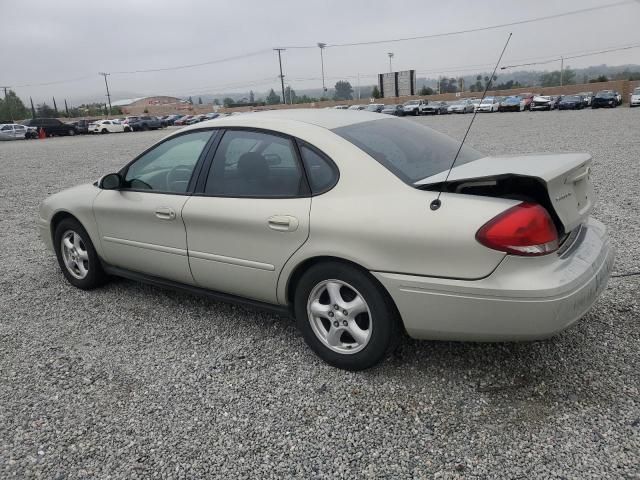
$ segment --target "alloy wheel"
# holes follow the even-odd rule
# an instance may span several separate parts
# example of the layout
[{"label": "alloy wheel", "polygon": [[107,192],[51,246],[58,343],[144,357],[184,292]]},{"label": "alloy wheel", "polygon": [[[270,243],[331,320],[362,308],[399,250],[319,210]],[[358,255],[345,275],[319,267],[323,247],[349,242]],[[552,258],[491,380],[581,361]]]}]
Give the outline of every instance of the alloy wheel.
[{"label": "alloy wheel", "polygon": [[352,285],[340,280],[332,279],[320,282],[310,292],[307,304],[307,315],[313,331],[317,338],[328,348],[335,352],[342,354],[354,354],[364,349],[371,338],[373,325],[370,309],[362,295]]},{"label": "alloy wheel", "polygon": [[61,250],[62,256],[65,266],[70,274],[75,278],[81,280],[85,278],[89,272],[89,257],[85,243],[79,234],[71,230],[66,230],[61,238]]}]

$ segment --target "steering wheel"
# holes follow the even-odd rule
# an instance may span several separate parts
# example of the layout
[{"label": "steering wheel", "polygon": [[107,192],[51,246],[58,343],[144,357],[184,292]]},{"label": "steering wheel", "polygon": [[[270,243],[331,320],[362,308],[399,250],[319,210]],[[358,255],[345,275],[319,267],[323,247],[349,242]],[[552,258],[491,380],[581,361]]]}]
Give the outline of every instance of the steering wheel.
[{"label": "steering wheel", "polygon": [[167,186],[170,191],[186,192],[187,187],[193,170],[193,167],[185,165],[177,165],[170,170],[167,174],[166,179]]}]

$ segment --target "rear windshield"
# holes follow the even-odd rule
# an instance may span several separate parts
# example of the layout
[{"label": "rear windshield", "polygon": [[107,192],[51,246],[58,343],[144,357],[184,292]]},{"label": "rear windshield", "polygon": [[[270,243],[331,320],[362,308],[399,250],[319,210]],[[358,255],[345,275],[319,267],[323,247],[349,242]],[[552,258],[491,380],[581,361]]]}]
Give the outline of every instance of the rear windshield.
[{"label": "rear windshield", "polygon": [[[332,131],[361,149],[380,163],[406,183],[411,184],[423,179],[447,170],[450,166],[461,143],[432,129],[408,120],[390,118],[354,124],[334,129]],[[456,165],[464,164],[486,156],[471,148],[464,145],[459,156]]]}]

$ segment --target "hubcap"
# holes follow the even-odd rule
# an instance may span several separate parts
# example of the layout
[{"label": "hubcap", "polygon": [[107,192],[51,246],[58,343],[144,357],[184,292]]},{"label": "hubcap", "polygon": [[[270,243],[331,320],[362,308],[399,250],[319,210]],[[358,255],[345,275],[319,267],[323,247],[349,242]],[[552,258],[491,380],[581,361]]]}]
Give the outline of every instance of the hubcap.
[{"label": "hubcap", "polygon": [[89,258],[85,243],[80,235],[74,231],[68,230],[62,235],[61,244],[61,251],[64,263],[69,273],[74,277],[78,279],[84,279],[89,271]]},{"label": "hubcap", "polygon": [[372,328],[372,320],[370,310],[364,298],[354,287],[343,281],[334,279],[323,281],[316,285],[310,293],[307,305],[308,317],[313,331],[319,340],[331,350],[341,354],[354,354],[365,348],[371,338]]}]

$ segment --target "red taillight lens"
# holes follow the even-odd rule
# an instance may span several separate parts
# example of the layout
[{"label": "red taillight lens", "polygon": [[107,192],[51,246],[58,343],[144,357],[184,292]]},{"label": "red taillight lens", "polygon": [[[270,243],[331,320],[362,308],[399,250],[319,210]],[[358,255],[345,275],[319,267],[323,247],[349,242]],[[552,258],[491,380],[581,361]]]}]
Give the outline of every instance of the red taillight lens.
[{"label": "red taillight lens", "polygon": [[551,218],[546,210],[538,204],[524,202],[515,206],[495,217],[480,228],[476,234],[476,240],[489,248],[518,255],[530,256],[545,255],[558,249],[558,234]]}]

